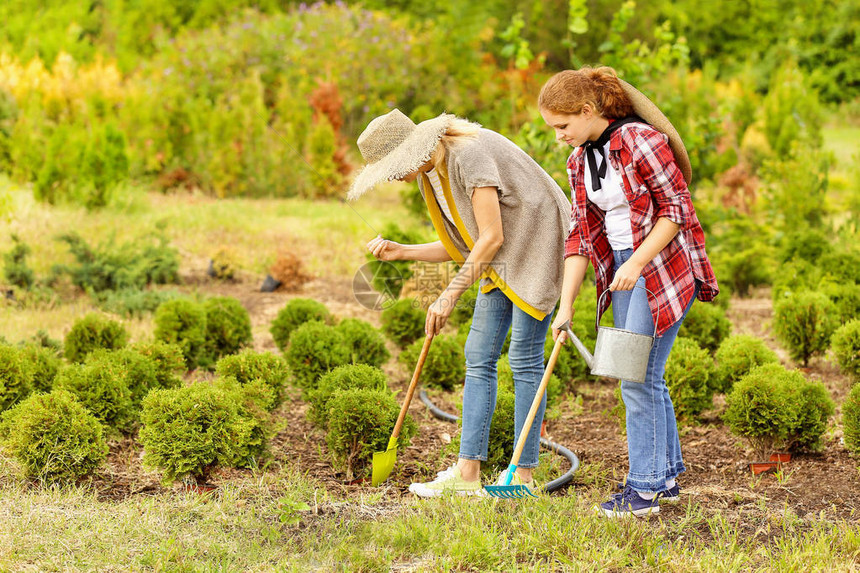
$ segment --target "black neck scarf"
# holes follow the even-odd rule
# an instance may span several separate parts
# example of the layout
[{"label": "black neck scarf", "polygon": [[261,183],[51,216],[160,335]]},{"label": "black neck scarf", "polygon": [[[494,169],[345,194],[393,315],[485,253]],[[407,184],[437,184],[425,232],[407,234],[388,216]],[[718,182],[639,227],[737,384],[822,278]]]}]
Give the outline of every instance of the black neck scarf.
[{"label": "black neck scarf", "polygon": [[[602,189],[602,185],[600,180],[606,176],[607,170],[608,157],[603,157],[603,148],[609,140],[612,133],[624,125],[636,122],[644,122],[639,116],[629,116],[624,118],[615,120],[609,124],[596,141],[586,141],[582,146],[585,152],[591,176],[592,190],[597,191]],[[598,154],[604,160],[598,169],[597,158]]]}]

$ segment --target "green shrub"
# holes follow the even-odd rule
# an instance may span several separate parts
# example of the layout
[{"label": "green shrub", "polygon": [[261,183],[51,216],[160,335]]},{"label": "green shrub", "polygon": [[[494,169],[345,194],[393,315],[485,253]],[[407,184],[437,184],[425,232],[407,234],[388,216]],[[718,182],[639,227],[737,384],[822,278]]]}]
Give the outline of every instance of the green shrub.
[{"label": "green shrub", "polygon": [[186,299],[175,299],[162,303],[156,311],[154,320],[156,327],[154,333],[155,339],[169,344],[174,344],[180,347],[187,369],[191,370],[197,367],[200,356],[205,347],[206,339],[206,310],[202,305],[194,301]]},{"label": "green shrub", "polygon": [[352,363],[356,364],[360,363],[375,366],[382,366],[391,356],[385,345],[385,340],[382,334],[370,324],[360,319],[349,318],[341,321],[335,328],[343,335],[345,343],[350,349]]},{"label": "green shrub", "polygon": [[[326,435],[326,442],[332,455],[335,467],[345,471],[347,480],[369,473],[372,454],[379,451],[385,451],[401,407],[389,390],[381,391],[363,388],[354,388],[335,392],[328,401],[327,408],[328,429]],[[401,452],[406,448],[417,431],[417,427],[411,417],[407,415],[397,441],[398,448]]]},{"label": "green shrub", "polygon": [[100,309],[127,318],[141,318],[154,312],[163,302],[183,297],[177,290],[154,290],[122,289],[117,291],[109,290],[94,295]]},{"label": "green shrub", "polygon": [[10,345],[0,343],[0,411],[5,410],[24,399],[33,391],[33,368],[24,351]]},{"label": "green shrub", "polygon": [[295,385],[302,389],[305,394],[316,387],[319,377],[331,369],[346,364],[350,362],[350,350],[345,343],[342,334],[334,328],[317,321],[311,321],[303,324],[294,331],[290,338],[290,344],[285,353],[285,357],[293,378]]},{"label": "green shrub", "polygon": [[854,384],[860,383],[860,319],[854,319],[837,329],[833,335],[831,342],[831,347],[838,364],[843,371],[852,377]]},{"label": "green shrub", "polygon": [[219,465],[234,466],[248,462],[258,424],[256,420],[242,415],[239,402],[235,393],[228,388],[202,383],[196,383],[189,386],[172,389],[160,389],[152,391],[144,400],[141,415],[142,426],[139,433],[139,439],[144,448],[143,463],[162,471],[165,482],[191,477],[204,481],[213,468]]},{"label": "green shrub", "polygon": [[4,277],[9,284],[25,289],[29,289],[35,283],[34,274],[31,268],[27,265],[26,260],[31,251],[30,247],[19,239],[17,235],[13,234],[12,238],[14,245],[11,250],[3,255],[4,259]]},{"label": "green shrub", "polygon": [[847,450],[856,456],[860,456],[860,384],[855,384],[846,398],[842,405],[842,412],[844,443]]},{"label": "green shrub", "polygon": [[35,394],[0,416],[0,444],[5,452],[20,463],[26,476],[48,482],[71,482],[90,474],[101,466],[108,454],[102,426],[95,417],[68,392],[58,390],[47,394]]},{"label": "green shrub", "polygon": [[[462,383],[465,377],[465,359],[463,349],[452,335],[437,335],[432,342],[421,372],[421,382],[424,386],[450,390]],[[398,360],[405,366],[408,371],[414,371],[423,346],[424,340],[416,340],[399,355]]]},{"label": "green shrub", "polygon": [[32,383],[33,391],[44,392],[49,392],[52,388],[54,379],[61,368],[63,364],[61,359],[53,348],[41,346],[31,343],[27,343],[21,350],[23,354],[30,364],[33,376]]},{"label": "green shrub", "polygon": [[383,311],[381,315],[382,331],[401,348],[405,348],[424,335],[426,315],[416,300],[411,298],[399,300]]},{"label": "green shrub", "polygon": [[106,363],[116,367],[116,371],[123,377],[131,393],[132,407],[137,411],[143,399],[152,389],[160,387],[157,374],[157,367],[154,360],[130,348],[114,350],[97,350],[89,354],[83,364],[88,365],[98,365],[103,368]]},{"label": "green shrub", "polygon": [[271,411],[278,407],[283,401],[283,393],[289,374],[286,362],[283,358],[269,352],[257,353],[249,348],[237,354],[225,356],[216,363],[216,373],[221,377],[227,377],[235,379],[240,385],[245,386],[255,381],[260,382],[271,389],[271,401],[265,405],[266,410]]},{"label": "green shrub", "polygon": [[806,366],[811,356],[824,352],[827,348],[832,334],[836,327],[836,309],[832,301],[823,293],[806,291],[793,294],[775,304],[774,313],[774,330],[779,339],[783,342],[792,358],[799,360]]},{"label": "green shrub", "polygon": [[729,249],[719,250],[713,254],[713,262],[715,273],[720,284],[727,284],[731,291],[742,297],[748,296],[752,287],[771,284],[773,279],[772,264],[772,249],[766,245],[753,242],[752,246],[741,247],[736,250]]},{"label": "green shrub", "polygon": [[817,449],[830,417],[834,410],[834,405],[822,383],[808,380],[798,371],[789,371],[780,365],[772,363],[756,367],[740,380],[727,398],[727,409],[722,417],[733,433],[748,439],[758,454],[764,456],[775,450]]},{"label": "green shrub", "polygon": [[131,349],[151,359],[155,367],[156,383],[159,388],[172,388],[181,385],[182,380],[178,375],[185,371],[185,363],[181,349],[178,345],[157,341],[146,343],[138,343],[131,345]]},{"label": "green shrub", "polygon": [[771,295],[774,304],[788,297],[797,292],[817,290],[822,281],[824,275],[820,264],[812,263],[802,259],[794,259],[781,265],[779,271],[774,280]]},{"label": "green shrub", "polygon": [[836,308],[837,321],[842,324],[860,316],[860,284],[854,283],[842,283],[826,282],[818,288],[833,301]]},{"label": "green shrub", "polygon": [[97,349],[116,349],[124,347],[127,343],[128,333],[122,324],[95,313],[91,313],[75,321],[71,329],[64,339],[64,355],[71,362],[82,363],[87,354]]},{"label": "green shrub", "polygon": [[54,388],[68,391],[112,433],[131,433],[137,420],[138,412],[125,370],[121,362],[105,355],[94,358],[83,364],[74,364],[61,370],[55,379]]},{"label": "green shrub", "polygon": [[310,393],[310,407],[307,414],[310,422],[324,430],[328,428],[328,401],[340,391],[351,389],[366,389],[380,392],[388,391],[387,377],[383,371],[376,367],[364,364],[351,364],[337,367],[324,374],[320,379],[316,389]]},{"label": "green shrub", "polygon": [[725,310],[713,304],[694,302],[689,311],[678,332],[678,336],[695,340],[701,347],[711,353],[715,352],[724,338],[729,335],[731,328],[731,323],[725,315]]},{"label": "green shrub", "polygon": [[244,347],[252,344],[251,320],[248,312],[237,299],[230,297],[214,297],[206,300],[203,304],[206,314],[205,348],[204,353],[207,362],[214,363],[222,356],[234,354]]},{"label": "green shrub", "polygon": [[[371,286],[387,300],[396,300],[400,296],[404,282],[413,277],[412,261],[379,261],[370,253],[366,253],[367,267],[372,277]],[[403,230],[396,223],[390,222],[382,228],[380,234],[383,238],[402,244],[416,244],[425,242],[421,233],[410,230]]]},{"label": "green shrub", "polygon": [[717,366],[717,372],[711,384],[715,392],[728,394],[735,383],[756,366],[768,363],[774,363],[779,361],[776,353],[769,349],[761,339],[748,335],[733,335],[722,341],[715,355]]},{"label": "green shrub", "polygon": [[329,311],[322,303],[309,299],[296,298],[289,301],[279,312],[272,324],[270,330],[276,344],[282,352],[286,349],[293,331],[306,322],[315,320],[326,323],[331,323],[331,317]]},{"label": "green shrub", "polygon": [[[512,371],[510,366],[508,354],[504,354],[500,358],[497,364],[497,377],[499,389],[503,387],[511,392],[515,392],[515,385]],[[554,374],[552,374],[547,384],[546,393],[547,401],[546,406],[547,410],[557,405],[564,389],[564,386],[560,378]]]},{"label": "green shrub", "polygon": [[679,336],[675,341],[666,364],[664,375],[677,419],[688,419],[693,418],[712,406],[713,390],[710,381],[715,376],[716,370],[713,360],[707,351],[699,346],[695,340]]}]

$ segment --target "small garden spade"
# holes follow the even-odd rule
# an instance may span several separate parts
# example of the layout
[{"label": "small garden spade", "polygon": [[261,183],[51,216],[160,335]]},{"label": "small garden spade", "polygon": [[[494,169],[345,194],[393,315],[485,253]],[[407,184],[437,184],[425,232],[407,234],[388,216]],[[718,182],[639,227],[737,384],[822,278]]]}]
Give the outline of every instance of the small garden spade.
[{"label": "small garden spade", "polygon": [[[505,474],[504,484],[488,486],[484,488],[488,495],[500,498],[520,498],[529,496],[538,497],[530,488],[524,485],[511,485],[512,480],[531,427],[541,403],[544,394],[565,338],[559,335],[555,343],[540,384],[522,429],[509,466]],[[568,332],[568,336],[572,335],[568,327],[562,327]]]},{"label": "small garden spade", "polygon": [[377,486],[387,480],[393,469],[396,460],[398,437],[415,390],[420,373],[427,356],[434,334],[427,334],[418,361],[403,404],[393,431],[388,443],[386,451],[373,453],[372,462],[372,486]]}]

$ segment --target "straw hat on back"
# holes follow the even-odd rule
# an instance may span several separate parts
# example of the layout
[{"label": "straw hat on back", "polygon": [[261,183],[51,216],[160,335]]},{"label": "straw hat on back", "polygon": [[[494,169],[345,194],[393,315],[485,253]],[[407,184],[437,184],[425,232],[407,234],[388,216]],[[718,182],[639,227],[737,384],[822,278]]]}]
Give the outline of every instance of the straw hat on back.
[{"label": "straw hat on back", "polygon": [[416,171],[430,159],[438,143],[456,117],[450,114],[444,114],[417,124],[397,109],[394,110],[371,121],[359,137],[357,143],[362,156],[367,164],[356,176],[348,194],[348,199],[354,200],[379,183],[398,179]]},{"label": "straw hat on back", "polygon": [[669,140],[669,145],[673,152],[677,164],[683,175],[688,187],[692,179],[692,170],[690,160],[684,144],[679,134],[667,117],[662,112],[650,99],[637,89],[627,82],[619,78],[617,78],[629,99],[636,114],[657,130],[668,136]]}]

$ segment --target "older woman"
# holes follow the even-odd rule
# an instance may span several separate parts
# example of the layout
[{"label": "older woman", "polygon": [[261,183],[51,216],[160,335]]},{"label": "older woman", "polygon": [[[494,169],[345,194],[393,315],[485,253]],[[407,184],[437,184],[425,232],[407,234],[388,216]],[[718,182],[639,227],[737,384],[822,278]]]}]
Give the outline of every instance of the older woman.
[{"label": "older woman", "polygon": [[[397,109],[370,122],[357,141],[367,165],[357,176],[348,196],[353,200],[380,182],[394,180],[417,181],[439,241],[417,245],[403,245],[378,237],[368,243],[369,250],[380,260],[456,261],[462,267],[439,298],[427,309],[426,332],[433,335],[441,331],[461,294],[478,280],[482,282],[465,348],[466,367],[461,440],[458,462],[427,483],[412,483],[410,491],[420,497],[436,497],[447,491],[459,495],[481,495],[480,462],[487,459],[490,424],[495,407],[497,383],[496,367],[506,335],[511,328],[509,359],[515,385],[515,441],[520,434],[543,373],[545,340],[562,283],[564,242],[568,234],[570,205],[561,189],[543,169],[507,138],[447,113],[416,125]],[[533,486],[532,471],[538,465],[539,431],[545,408],[545,397],[529,434],[513,484]]]}]

